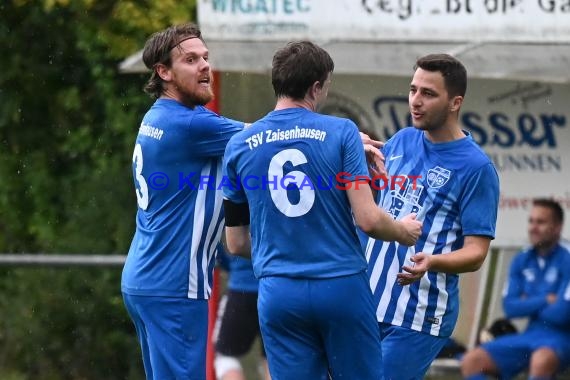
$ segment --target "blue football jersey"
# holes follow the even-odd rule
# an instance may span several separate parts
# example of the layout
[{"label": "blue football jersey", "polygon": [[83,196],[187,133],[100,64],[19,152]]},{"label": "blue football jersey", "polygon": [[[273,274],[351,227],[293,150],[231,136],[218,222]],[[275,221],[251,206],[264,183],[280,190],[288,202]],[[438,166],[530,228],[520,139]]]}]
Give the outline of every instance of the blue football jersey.
[{"label": "blue football jersey", "polygon": [[228,182],[223,186],[224,196],[235,203],[249,202],[251,221],[252,251],[253,266],[256,277],[273,276],[283,276],[299,278],[328,278],[358,273],[366,270],[366,262],[359,242],[346,191],[341,190],[357,176],[368,177],[367,167],[362,145],[356,125],[351,120],[318,114],[302,108],[292,108],[272,112],[249,128],[237,134],[230,140],[224,158],[224,174]]},{"label": "blue football jersey", "polygon": [[465,138],[445,143],[431,143],[422,131],[409,127],[399,131],[383,147],[388,175],[374,183],[378,191],[378,205],[398,219],[415,212],[418,220],[423,222],[422,233],[415,246],[407,247],[394,242],[379,241],[362,236],[369,267],[370,284],[377,304],[377,315],[378,321],[409,328],[438,336],[449,336],[453,330],[459,313],[458,288],[458,275],[438,272],[429,272],[420,280],[408,286],[401,286],[396,283],[396,277],[402,266],[411,264],[409,258],[417,252],[436,254],[447,254],[462,247],[465,236],[478,235],[494,238],[499,195],[499,179],[493,164],[467,133]]},{"label": "blue football jersey", "polygon": [[224,118],[201,106],[191,109],[172,99],[158,99],[143,118],[136,141],[132,165],[138,208],[136,219],[136,231],[124,266],[122,278],[122,292],[135,295],[185,297],[197,299],[208,299],[210,292],[216,246],[220,239],[223,227],[222,193],[216,188],[222,177],[222,157],[228,141],[234,134],[243,129],[243,123]]},{"label": "blue football jersey", "polygon": [[[561,245],[556,245],[548,255],[540,256],[533,247],[522,251],[514,258],[510,266],[509,277],[503,292],[503,308],[508,318],[529,317],[528,330],[535,329],[551,329],[552,327],[570,332],[570,252]],[[558,298],[557,302],[549,304],[547,300],[547,294],[555,294]]]}]

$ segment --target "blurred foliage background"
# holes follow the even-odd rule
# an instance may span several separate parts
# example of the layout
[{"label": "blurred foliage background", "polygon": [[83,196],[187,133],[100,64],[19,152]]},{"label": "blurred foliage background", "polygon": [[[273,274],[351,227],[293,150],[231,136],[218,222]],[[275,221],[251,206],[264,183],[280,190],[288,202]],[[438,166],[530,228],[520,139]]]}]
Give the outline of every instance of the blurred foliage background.
[{"label": "blurred foliage background", "polygon": [[[118,72],[118,65],[123,59],[141,49],[150,34],[169,25],[196,20],[196,0],[3,0],[0,7],[0,253],[126,254],[133,233],[136,204],[130,171],[132,148],[140,120],[152,101],[141,89],[148,75],[125,75]],[[120,268],[29,268],[0,266],[0,380],[48,379],[140,379],[144,377],[134,330],[123,306],[120,291]]]}]

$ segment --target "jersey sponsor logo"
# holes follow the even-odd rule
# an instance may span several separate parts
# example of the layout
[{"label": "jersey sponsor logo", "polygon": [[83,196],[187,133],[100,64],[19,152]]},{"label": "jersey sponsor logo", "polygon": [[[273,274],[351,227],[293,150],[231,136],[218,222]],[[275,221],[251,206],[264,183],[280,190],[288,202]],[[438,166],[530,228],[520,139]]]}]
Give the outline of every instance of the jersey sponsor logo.
[{"label": "jersey sponsor logo", "polygon": [[399,154],[401,155],[394,155],[390,156],[389,161],[392,161],[403,157],[403,154]]},{"label": "jersey sponsor logo", "polygon": [[427,179],[428,186],[435,189],[443,187],[449,180],[451,176],[451,171],[447,169],[443,168],[439,166],[436,167],[428,170]]},{"label": "jersey sponsor logo", "polygon": [[424,190],[424,186],[417,184],[411,180],[406,180],[406,183],[401,186],[400,189],[406,189],[403,191],[396,189],[391,189],[391,204],[388,210],[388,212],[396,219],[404,208],[410,209],[408,213],[420,213],[423,207],[420,203],[421,195]]}]

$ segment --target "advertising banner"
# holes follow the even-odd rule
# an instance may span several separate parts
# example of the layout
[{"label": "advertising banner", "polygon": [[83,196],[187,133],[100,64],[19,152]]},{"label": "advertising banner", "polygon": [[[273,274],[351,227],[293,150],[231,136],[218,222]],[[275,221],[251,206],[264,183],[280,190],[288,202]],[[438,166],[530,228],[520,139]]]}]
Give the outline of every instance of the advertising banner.
[{"label": "advertising banner", "polygon": [[198,10],[199,22],[206,36],[210,39],[237,40],[285,40],[307,38],[318,41],[338,40],[343,41],[389,40],[410,41],[465,41],[482,42],[489,41],[512,42],[570,42],[570,0],[334,0],[198,0]]}]

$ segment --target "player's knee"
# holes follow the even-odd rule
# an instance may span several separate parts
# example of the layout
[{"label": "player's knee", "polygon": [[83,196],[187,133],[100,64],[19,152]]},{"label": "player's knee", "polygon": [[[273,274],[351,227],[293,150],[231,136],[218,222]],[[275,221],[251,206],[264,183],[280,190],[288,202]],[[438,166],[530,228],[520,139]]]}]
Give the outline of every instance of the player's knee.
[{"label": "player's knee", "polygon": [[214,366],[217,380],[222,380],[226,374],[233,371],[237,371],[242,372],[242,367],[240,361],[236,357],[226,356],[220,354],[216,354],[214,361]]},{"label": "player's knee", "polygon": [[553,375],[557,370],[559,365],[559,361],[557,355],[551,348],[543,347],[536,350],[532,353],[529,368],[531,375],[536,376],[540,376],[545,377]]},{"label": "player's knee", "polygon": [[482,373],[489,374],[496,373],[496,368],[495,364],[492,359],[489,355],[483,348],[477,347],[472,350],[468,351],[464,356],[461,362],[461,371],[463,376],[469,376],[475,374]]}]

